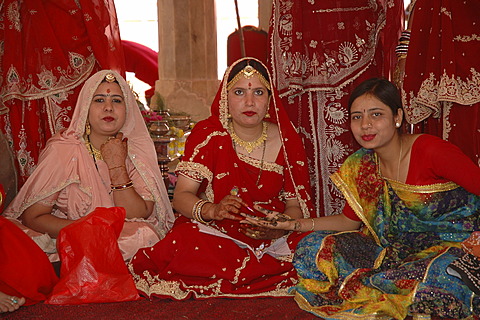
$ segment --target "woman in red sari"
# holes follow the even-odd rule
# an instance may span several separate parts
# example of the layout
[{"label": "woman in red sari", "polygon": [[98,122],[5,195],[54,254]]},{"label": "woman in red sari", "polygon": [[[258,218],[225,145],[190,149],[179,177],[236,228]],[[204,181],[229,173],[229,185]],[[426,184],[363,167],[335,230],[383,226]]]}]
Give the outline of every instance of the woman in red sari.
[{"label": "woman in red sari", "polygon": [[178,218],[173,228],[164,239],[152,247],[139,250],[128,265],[138,288],[145,296],[169,297],[175,299],[219,297],[283,296],[289,295],[287,291],[295,282],[295,272],[290,261],[299,234],[275,230],[244,228],[240,221],[245,214],[258,215],[249,209],[258,204],[297,218],[310,216],[310,204],[308,168],[302,142],[282,107],[276,89],[272,87],[267,69],[260,61],[252,58],[244,58],[234,63],[227,71],[211,108],[211,117],[198,123],[187,140],[185,155],[177,168],[179,176],[174,195],[174,208],[183,215]]}]

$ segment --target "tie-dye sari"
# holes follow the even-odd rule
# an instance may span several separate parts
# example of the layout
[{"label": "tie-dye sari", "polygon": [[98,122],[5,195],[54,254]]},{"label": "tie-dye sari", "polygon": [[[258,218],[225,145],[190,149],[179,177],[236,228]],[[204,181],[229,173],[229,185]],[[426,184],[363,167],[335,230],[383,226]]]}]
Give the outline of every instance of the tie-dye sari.
[{"label": "tie-dye sari", "polygon": [[411,314],[427,314],[458,319],[462,319],[479,313],[479,298],[457,278],[446,274],[446,268],[451,262],[463,255],[460,245],[472,232],[479,229],[480,197],[472,194],[452,182],[421,186],[405,184],[383,178],[379,170],[379,164],[376,154],[371,150],[361,149],[348,158],[342,167],[332,175],[332,179],[363,223],[361,231],[339,232],[315,232],[302,239],[297,248],[294,263],[301,281],[295,288],[297,301],[302,308],[326,319],[402,319]]}]

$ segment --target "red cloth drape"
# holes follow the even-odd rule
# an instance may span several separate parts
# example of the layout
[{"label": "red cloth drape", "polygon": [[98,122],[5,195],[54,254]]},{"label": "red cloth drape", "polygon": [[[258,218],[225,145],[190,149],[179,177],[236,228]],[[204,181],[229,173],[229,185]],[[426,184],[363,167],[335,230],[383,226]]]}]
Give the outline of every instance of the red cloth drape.
[{"label": "red cloth drape", "polygon": [[[265,64],[268,64],[268,34],[266,31],[253,26],[243,26],[242,29],[245,51],[245,56],[257,58]],[[227,45],[227,65],[230,65],[242,57],[240,31],[237,29],[228,36]]]},{"label": "red cloth drape", "polygon": [[45,254],[32,239],[28,236],[19,228],[4,217],[0,216],[0,255],[1,259],[0,268],[0,291],[9,295],[26,298],[26,306],[37,302],[45,300],[52,290],[58,280],[51,263]]},{"label": "red cloth drape", "polygon": [[124,75],[124,58],[114,4],[114,0],[67,0],[63,1],[47,0],[31,0],[27,1],[5,0],[2,6],[1,16],[5,27],[0,30],[0,37],[4,42],[1,52],[0,72],[2,76],[0,86],[0,128],[6,135],[13,149],[19,173],[19,185],[21,185],[35,168],[39,153],[48,138],[58,131],[68,127],[81,85],[91,74],[100,69],[114,69]]},{"label": "red cloth drape", "polygon": [[273,74],[287,112],[303,139],[309,163],[313,193],[313,199],[317,215],[327,215],[340,212],[344,205],[343,197],[333,185],[329,177],[357,147],[350,132],[347,105],[349,94],[357,84],[371,77],[389,77],[395,62],[394,50],[400,33],[404,7],[402,0],[388,1],[384,0],[368,1],[347,0],[335,1],[294,1],[274,0],[270,34],[270,46]]},{"label": "red cloth drape", "polygon": [[405,76],[403,80],[402,96],[408,122],[415,125],[414,132],[424,132],[436,135],[457,145],[476,163],[480,166],[480,61],[478,57],[480,53],[479,31],[480,27],[480,2],[473,0],[469,0],[461,2],[449,0],[430,1],[422,0],[416,0],[412,14],[410,42],[405,64]]}]

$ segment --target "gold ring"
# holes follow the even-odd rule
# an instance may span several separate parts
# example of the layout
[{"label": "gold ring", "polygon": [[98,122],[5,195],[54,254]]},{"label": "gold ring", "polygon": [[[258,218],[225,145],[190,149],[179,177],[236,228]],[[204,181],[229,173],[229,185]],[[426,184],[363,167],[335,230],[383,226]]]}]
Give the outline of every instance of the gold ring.
[{"label": "gold ring", "polygon": [[252,238],[256,238],[257,236],[257,234],[256,233],[252,233],[251,236]]}]

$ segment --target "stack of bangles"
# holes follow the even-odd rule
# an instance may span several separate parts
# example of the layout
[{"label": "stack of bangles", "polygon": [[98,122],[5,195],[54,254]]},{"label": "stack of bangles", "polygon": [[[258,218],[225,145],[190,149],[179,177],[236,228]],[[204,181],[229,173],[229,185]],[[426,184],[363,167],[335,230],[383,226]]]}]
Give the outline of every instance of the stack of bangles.
[{"label": "stack of bangles", "polygon": [[406,58],[409,46],[410,38],[410,30],[406,29],[408,30],[403,31],[400,36],[399,43],[396,48],[395,51],[397,58],[402,59],[402,58]]},{"label": "stack of bangles", "polygon": [[193,219],[203,224],[209,224],[211,221],[208,222],[204,220],[202,216],[201,217],[201,213],[203,206],[207,203],[212,203],[208,201],[203,199],[199,199],[194,205],[192,211],[192,215]]},{"label": "stack of bangles", "polygon": [[130,181],[124,184],[114,185],[110,185],[112,191],[118,191],[128,189],[133,187],[133,182],[131,179]]}]

